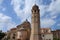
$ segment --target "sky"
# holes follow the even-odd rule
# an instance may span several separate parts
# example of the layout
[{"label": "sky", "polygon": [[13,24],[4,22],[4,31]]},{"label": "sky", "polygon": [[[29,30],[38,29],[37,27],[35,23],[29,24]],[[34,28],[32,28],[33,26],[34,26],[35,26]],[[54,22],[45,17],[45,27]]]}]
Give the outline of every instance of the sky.
[{"label": "sky", "polygon": [[0,0],[0,30],[4,31],[5,32],[11,29],[11,28],[15,28],[18,24],[19,25],[25,21],[26,21],[26,18],[31,24],[31,10],[34,4],[38,5],[40,10],[40,17],[41,25],[40,23],[42,29],[43,28],[51,28],[53,30],[60,29],[60,0]]}]

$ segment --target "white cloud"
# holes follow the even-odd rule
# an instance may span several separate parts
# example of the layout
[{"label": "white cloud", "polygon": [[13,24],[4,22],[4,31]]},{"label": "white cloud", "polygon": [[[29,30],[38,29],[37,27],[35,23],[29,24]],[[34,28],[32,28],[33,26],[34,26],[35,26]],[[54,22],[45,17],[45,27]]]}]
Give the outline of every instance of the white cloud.
[{"label": "white cloud", "polygon": [[3,7],[2,10],[3,11],[5,11],[7,9]]},{"label": "white cloud", "polygon": [[4,0],[0,0],[0,10],[5,11],[7,9],[2,5]]},{"label": "white cloud", "polygon": [[[44,27],[52,27],[52,25],[53,25],[58,21],[53,20],[54,18],[55,20],[60,13],[60,0],[55,0],[57,1],[51,0],[53,1],[49,4],[51,5],[46,6],[47,8],[47,9],[43,11],[48,12],[52,12],[50,14],[51,18],[48,18],[48,17],[40,20],[43,20],[41,22],[41,26]],[[45,12],[44,14],[46,14]]]},{"label": "white cloud", "polygon": [[0,0],[0,4],[2,4],[3,0]]},{"label": "white cloud", "polygon": [[51,18],[53,19],[57,18],[57,15],[53,16]]},{"label": "white cloud", "polygon": [[16,26],[17,25],[13,22],[11,17],[7,16],[2,13],[0,13],[0,30],[6,31]]},{"label": "white cloud", "polygon": [[56,25],[58,26],[57,27],[59,26],[60,28],[60,23]]},{"label": "white cloud", "polygon": [[51,14],[55,14],[53,15],[58,14],[59,11],[60,13],[60,0],[55,0],[57,1],[52,1],[52,3],[50,5],[48,10],[52,12]]},{"label": "white cloud", "polygon": [[6,7],[0,6],[0,10],[4,12],[5,10],[6,12]]},{"label": "white cloud", "polygon": [[[24,0],[26,1],[18,0],[12,0],[11,5],[13,5],[14,10],[16,13],[18,17],[21,17],[19,18],[23,20],[20,22],[23,22],[27,17],[27,19],[31,17],[30,14],[31,16],[31,11],[32,7],[35,3],[35,0]],[[45,11],[44,10],[44,8],[47,6],[42,5],[40,7],[41,11],[41,15],[42,17]],[[23,9],[21,10],[20,8],[22,3],[23,4],[25,5]],[[38,5],[38,4],[37,3],[37,5]]]},{"label": "white cloud", "polygon": [[[30,4],[35,3],[31,0],[24,0],[26,1],[18,0],[12,0],[11,4],[13,5],[14,10],[16,13],[18,17],[20,17],[21,20],[22,18],[21,22],[24,22],[22,21],[27,20],[25,19],[29,17],[30,14],[31,16],[30,12],[31,14],[30,10],[31,12],[31,7],[32,5]],[[23,10],[20,9],[21,5],[22,4],[26,5],[25,6]],[[29,3],[28,4],[28,2],[29,2]]]},{"label": "white cloud", "polygon": [[[60,7],[59,3],[60,5],[60,0],[55,0],[57,1],[51,0],[53,1],[49,4],[51,5],[42,5],[38,4],[38,1],[37,4],[38,5],[40,9],[40,13],[41,17],[45,15],[46,13],[44,12],[52,12],[50,14],[51,18],[47,19],[49,18],[40,19],[43,20],[41,22],[42,28],[43,26],[46,27],[50,27],[55,24],[56,21],[52,20],[58,16],[56,15],[59,11],[60,13]],[[13,8],[17,15],[21,20],[22,23],[26,18],[31,22],[31,9],[34,4],[35,4],[35,0],[23,0],[25,1],[21,0],[12,0],[11,3],[12,6],[13,4]],[[20,9],[20,8],[22,4],[24,4],[24,8],[22,5],[23,9]],[[41,3],[42,1],[42,0],[39,2]]]},{"label": "white cloud", "polygon": [[52,28],[50,27],[55,24],[55,21],[53,19],[49,19],[45,18],[46,19],[41,20],[41,26],[45,28],[46,27]]}]

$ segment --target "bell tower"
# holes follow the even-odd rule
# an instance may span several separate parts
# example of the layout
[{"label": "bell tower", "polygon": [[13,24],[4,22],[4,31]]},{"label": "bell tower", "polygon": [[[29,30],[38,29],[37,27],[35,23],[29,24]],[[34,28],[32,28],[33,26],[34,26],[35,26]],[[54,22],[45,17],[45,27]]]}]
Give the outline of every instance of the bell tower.
[{"label": "bell tower", "polygon": [[32,7],[32,11],[31,9],[32,13],[31,24],[31,35],[30,40],[40,40],[40,34],[39,36],[40,32],[39,29],[40,31],[40,13],[38,12],[40,12],[39,8],[36,4]]}]

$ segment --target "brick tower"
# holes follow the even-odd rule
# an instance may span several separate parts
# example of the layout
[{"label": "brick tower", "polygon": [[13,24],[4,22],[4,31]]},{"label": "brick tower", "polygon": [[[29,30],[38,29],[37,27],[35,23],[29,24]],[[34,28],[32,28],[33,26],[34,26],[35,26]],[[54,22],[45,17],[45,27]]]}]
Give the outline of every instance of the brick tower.
[{"label": "brick tower", "polygon": [[32,13],[31,24],[31,33],[30,40],[41,40],[40,37],[41,39],[40,33],[39,29],[40,31],[40,13],[38,12],[40,12],[39,8],[36,4],[32,7],[32,11],[31,9]]}]

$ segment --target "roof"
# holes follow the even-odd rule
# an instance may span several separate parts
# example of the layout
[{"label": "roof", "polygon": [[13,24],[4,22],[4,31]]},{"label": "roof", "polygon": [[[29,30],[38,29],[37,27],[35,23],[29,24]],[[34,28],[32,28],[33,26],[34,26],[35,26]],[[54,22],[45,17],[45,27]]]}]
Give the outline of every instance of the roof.
[{"label": "roof", "polygon": [[49,28],[41,28],[40,31],[41,29],[41,34],[51,34],[51,29]]},{"label": "roof", "polygon": [[24,26],[27,27],[25,26],[30,27],[26,25],[30,25],[30,22],[27,20],[25,21],[21,24],[16,27],[18,28],[22,26]]},{"label": "roof", "polygon": [[50,32],[60,32],[60,29],[56,30]]},{"label": "roof", "polygon": [[12,28],[11,30],[16,30],[16,28]]},{"label": "roof", "polygon": [[39,9],[39,8],[36,4],[32,7],[33,11],[35,9]]},{"label": "roof", "polygon": [[41,30],[49,30],[51,28],[41,28]]}]

